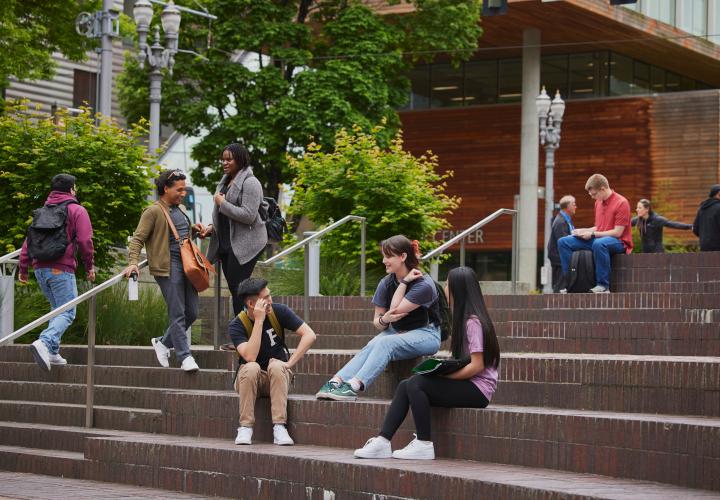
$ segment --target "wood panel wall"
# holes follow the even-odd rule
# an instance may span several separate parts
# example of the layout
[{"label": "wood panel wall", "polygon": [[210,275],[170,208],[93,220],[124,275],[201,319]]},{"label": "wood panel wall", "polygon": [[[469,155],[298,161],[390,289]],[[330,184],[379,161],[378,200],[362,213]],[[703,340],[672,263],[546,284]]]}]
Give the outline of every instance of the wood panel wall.
[{"label": "wood panel wall", "polygon": [[[556,154],[555,186],[556,200],[565,194],[574,194],[578,200],[577,225],[581,227],[593,224],[593,203],[583,189],[587,178],[595,172],[606,174],[612,187],[629,199],[632,209],[640,198],[657,196],[657,189],[670,182],[672,187],[665,200],[679,209],[664,214],[690,223],[698,203],[706,196],[707,187],[718,180],[720,90],[652,96],[567,102],[561,145]],[[499,208],[512,208],[519,184],[520,138],[520,104],[468,108],[446,109],[405,112],[401,114],[406,147],[416,155],[431,150],[439,156],[441,169],[454,171],[454,177],[449,181],[448,193],[462,197],[461,206],[450,219],[454,229],[463,229]],[[493,251],[510,249],[511,233],[509,221],[501,219],[486,227],[482,243],[468,245],[469,249]],[[542,248],[543,202],[538,202],[538,249]],[[544,185],[544,152],[540,153],[540,185]],[[689,237],[686,232],[673,232],[678,235]]]}]

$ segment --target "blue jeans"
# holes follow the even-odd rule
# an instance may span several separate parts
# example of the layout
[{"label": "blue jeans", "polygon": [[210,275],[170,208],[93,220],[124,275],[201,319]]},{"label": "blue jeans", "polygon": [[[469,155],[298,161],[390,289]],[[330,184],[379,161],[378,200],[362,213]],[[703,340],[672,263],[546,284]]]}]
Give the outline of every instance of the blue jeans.
[{"label": "blue jeans", "polygon": [[[79,296],[78,295],[75,274],[51,268],[34,269],[34,274],[43,293],[49,302],[52,311]],[[41,332],[39,338],[46,346],[51,354],[57,354],[59,350],[61,337],[74,320],[76,315],[76,308],[74,307],[50,320],[46,329]]]},{"label": "blue jeans", "polygon": [[176,359],[181,362],[187,357],[191,355],[190,346],[186,332],[196,319],[198,314],[198,293],[190,281],[186,278],[179,255],[171,255],[170,277],[155,277],[167,305],[169,324],[161,340],[162,344],[171,349],[174,348]]},{"label": "blue jeans", "polygon": [[438,326],[431,325],[418,329],[399,333],[391,326],[377,335],[340,370],[335,374],[345,382],[354,377],[361,381],[366,388],[382,373],[390,361],[410,359],[420,356],[433,354],[437,352],[440,346],[440,330]]},{"label": "blue jeans", "polygon": [[558,245],[563,273],[567,275],[572,253],[577,250],[590,250],[593,252],[596,280],[596,284],[604,287],[610,289],[610,256],[616,254],[625,253],[625,248],[623,244],[619,239],[612,237],[606,237],[594,238],[587,240],[573,236],[566,236],[558,239]]}]

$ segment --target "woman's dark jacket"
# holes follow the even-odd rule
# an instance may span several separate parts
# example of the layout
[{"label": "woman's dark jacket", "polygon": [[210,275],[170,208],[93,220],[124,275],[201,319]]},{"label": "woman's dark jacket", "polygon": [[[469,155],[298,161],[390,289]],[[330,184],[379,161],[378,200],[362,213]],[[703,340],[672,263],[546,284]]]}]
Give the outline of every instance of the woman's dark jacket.
[{"label": "woman's dark jacket", "polygon": [[632,226],[637,226],[641,235],[642,249],[642,253],[664,253],[663,234],[663,228],[667,226],[674,229],[688,230],[692,229],[692,225],[669,220],[662,216],[651,212],[646,220],[635,216],[632,220]]}]

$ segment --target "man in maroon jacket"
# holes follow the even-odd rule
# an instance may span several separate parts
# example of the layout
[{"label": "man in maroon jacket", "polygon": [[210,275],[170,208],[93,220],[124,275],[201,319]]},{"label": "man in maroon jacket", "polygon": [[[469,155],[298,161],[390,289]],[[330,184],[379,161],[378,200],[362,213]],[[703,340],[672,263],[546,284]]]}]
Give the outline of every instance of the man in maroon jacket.
[{"label": "man in maroon jacket", "polygon": [[[19,280],[26,284],[28,280],[28,268],[31,263],[35,276],[42,291],[48,300],[52,310],[76,298],[78,294],[75,273],[77,266],[75,255],[79,249],[90,282],[95,280],[95,273],[93,262],[94,249],[92,239],[92,226],[87,210],[78,203],[76,197],[76,178],[68,174],[58,174],[51,180],[51,191],[44,205],[64,205],[67,212],[66,225],[67,246],[64,253],[59,257],[49,261],[43,261],[34,257],[28,248],[28,238],[24,241],[20,255]],[[52,365],[64,365],[68,362],[59,354],[60,340],[63,334],[73,321],[77,312],[74,307],[51,319],[47,328],[41,332],[39,339],[32,343],[31,348],[35,360],[42,369],[49,371]]]}]

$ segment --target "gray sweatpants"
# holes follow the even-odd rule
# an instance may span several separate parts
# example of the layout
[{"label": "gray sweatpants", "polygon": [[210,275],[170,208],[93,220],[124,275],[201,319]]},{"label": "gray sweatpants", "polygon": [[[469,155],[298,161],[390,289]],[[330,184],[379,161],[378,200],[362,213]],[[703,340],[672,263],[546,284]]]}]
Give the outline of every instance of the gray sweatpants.
[{"label": "gray sweatpants", "polygon": [[181,361],[191,355],[190,346],[186,332],[196,319],[198,314],[198,294],[192,284],[185,276],[179,255],[171,254],[171,268],[169,277],[155,277],[168,308],[169,325],[161,340],[166,347],[175,349],[176,360]]}]

